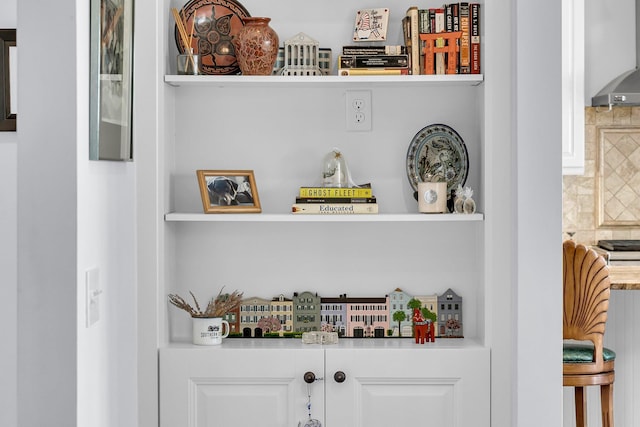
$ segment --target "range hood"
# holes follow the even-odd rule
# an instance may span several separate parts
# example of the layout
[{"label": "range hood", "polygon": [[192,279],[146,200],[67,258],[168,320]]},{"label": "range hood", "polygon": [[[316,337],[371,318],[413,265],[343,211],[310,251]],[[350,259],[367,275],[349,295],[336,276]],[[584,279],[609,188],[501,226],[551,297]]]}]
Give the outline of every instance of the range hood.
[{"label": "range hood", "polygon": [[607,106],[610,108],[614,106],[636,106],[640,105],[640,13],[640,0],[636,0],[636,68],[627,72],[616,78],[608,84],[596,95],[592,99],[592,106]]}]

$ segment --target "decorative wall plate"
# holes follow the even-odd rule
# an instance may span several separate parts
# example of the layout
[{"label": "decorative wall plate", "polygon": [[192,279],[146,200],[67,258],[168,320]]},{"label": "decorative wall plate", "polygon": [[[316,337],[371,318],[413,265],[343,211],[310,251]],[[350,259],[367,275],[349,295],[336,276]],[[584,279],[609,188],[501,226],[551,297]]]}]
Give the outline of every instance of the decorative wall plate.
[{"label": "decorative wall plate", "polygon": [[459,185],[464,185],[467,179],[469,163],[467,149],[463,140],[455,130],[445,124],[432,124],[420,130],[413,138],[409,146],[406,163],[408,178],[413,189],[417,191],[419,182],[440,181],[447,181],[447,193],[450,198],[451,191]]},{"label": "decorative wall plate", "polygon": [[[186,34],[190,34],[193,27],[193,36],[191,45],[193,53],[200,54],[201,60],[201,74],[218,75],[238,74],[240,69],[236,59],[234,47],[231,40],[244,26],[243,18],[251,16],[244,6],[235,0],[190,0],[182,9],[180,13],[185,21]],[[175,32],[176,43],[180,53],[185,53],[185,47],[180,42],[179,34],[176,27]]]}]

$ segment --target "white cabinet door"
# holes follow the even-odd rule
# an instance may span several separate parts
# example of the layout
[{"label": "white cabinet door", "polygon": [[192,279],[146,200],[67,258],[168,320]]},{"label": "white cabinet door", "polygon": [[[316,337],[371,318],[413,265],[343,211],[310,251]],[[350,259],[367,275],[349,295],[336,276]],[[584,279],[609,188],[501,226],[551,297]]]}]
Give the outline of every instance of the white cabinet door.
[{"label": "white cabinet door", "polygon": [[[297,427],[299,421],[308,420],[307,402],[310,391],[312,417],[319,420],[324,427],[385,427],[405,425],[449,427],[489,427],[490,399],[490,374],[489,349],[479,346],[456,346],[457,340],[439,340],[432,344],[416,345],[409,340],[344,340],[338,346],[292,345],[285,340],[259,341],[254,348],[248,340],[227,340],[223,346],[205,347],[175,345],[160,350],[160,427],[246,427],[250,426]],[[305,372],[313,372],[319,380],[309,385],[303,380]],[[346,379],[339,383],[333,377],[338,372],[344,373]]]},{"label": "white cabinet door", "polygon": [[[310,371],[321,378],[324,364],[324,353],[321,348],[287,349],[276,350],[269,348],[229,348],[232,340],[228,340],[223,346],[197,348],[193,346],[164,348],[160,350],[160,427],[248,427],[252,426],[295,427],[299,421],[307,419],[307,385],[303,379],[305,372]],[[311,384],[313,416],[323,422],[324,395],[322,381]]]},{"label": "white cabinet door", "polygon": [[585,68],[584,59],[584,0],[567,0],[562,2],[562,129],[562,155],[563,175],[584,175],[585,161],[585,98],[584,75]]},{"label": "white cabinet door", "polygon": [[[353,349],[347,350],[326,348],[326,427],[387,427],[391,426],[490,427],[490,372],[489,349],[480,347],[462,350],[434,348],[426,345],[407,349]],[[337,371],[345,372],[346,380],[340,384],[332,378]]]}]

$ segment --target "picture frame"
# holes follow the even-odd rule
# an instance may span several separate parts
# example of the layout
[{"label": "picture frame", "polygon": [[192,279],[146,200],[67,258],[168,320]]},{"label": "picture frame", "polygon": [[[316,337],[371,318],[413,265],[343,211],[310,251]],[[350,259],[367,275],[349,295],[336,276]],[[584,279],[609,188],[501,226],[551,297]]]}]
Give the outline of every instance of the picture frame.
[{"label": "picture frame", "polygon": [[0,131],[16,131],[17,117],[17,58],[16,35],[16,29],[0,29]]},{"label": "picture frame", "polygon": [[204,213],[261,213],[261,207],[254,174],[253,170],[196,170]]},{"label": "picture frame", "polygon": [[362,42],[385,41],[387,38],[387,33],[389,17],[389,8],[375,8],[373,9],[368,9],[358,10],[355,17],[353,39],[354,42]]},{"label": "picture frame", "polygon": [[90,103],[89,156],[90,160],[106,160],[129,161],[133,160],[133,138],[132,134],[133,114],[133,4],[133,0],[90,0]]}]

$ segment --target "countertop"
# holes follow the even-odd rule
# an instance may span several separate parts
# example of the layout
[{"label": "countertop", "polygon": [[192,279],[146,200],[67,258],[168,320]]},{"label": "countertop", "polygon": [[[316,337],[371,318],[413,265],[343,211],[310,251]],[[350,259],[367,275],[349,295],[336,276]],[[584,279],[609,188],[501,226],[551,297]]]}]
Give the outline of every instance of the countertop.
[{"label": "countertop", "polygon": [[609,266],[610,272],[611,290],[640,290],[640,266]]}]

